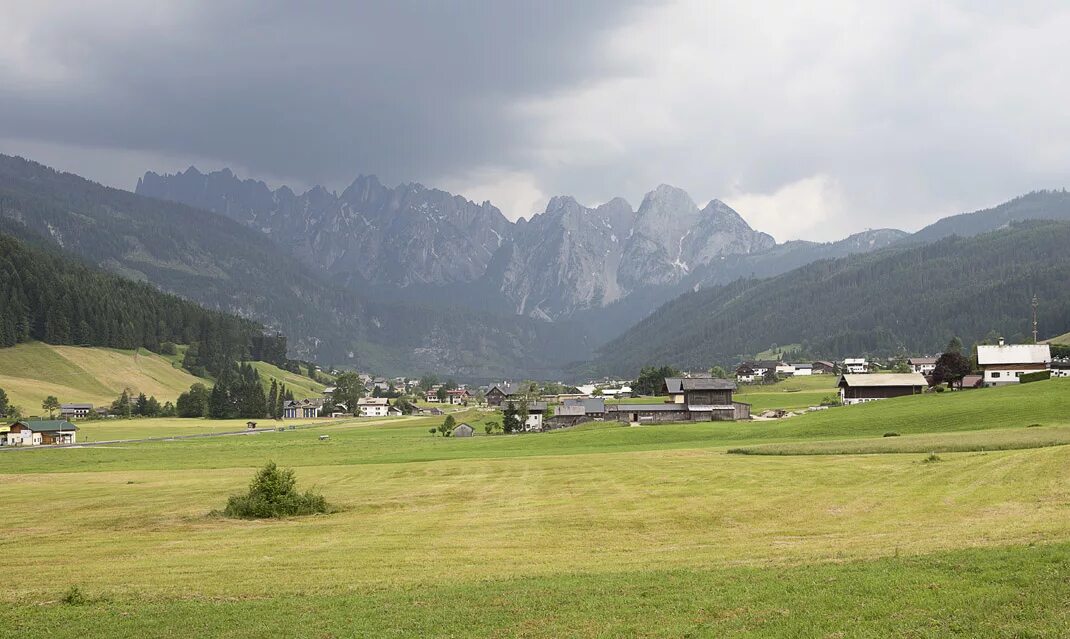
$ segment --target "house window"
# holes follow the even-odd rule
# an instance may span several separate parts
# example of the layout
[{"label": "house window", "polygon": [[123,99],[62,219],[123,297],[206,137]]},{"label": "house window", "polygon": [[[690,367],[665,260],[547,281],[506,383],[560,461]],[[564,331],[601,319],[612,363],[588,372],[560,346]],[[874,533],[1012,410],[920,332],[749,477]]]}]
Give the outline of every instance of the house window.
[{"label": "house window", "polygon": [[991,378],[999,378],[1000,376],[1000,372],[992,372],[991,376],[993,377]]}]

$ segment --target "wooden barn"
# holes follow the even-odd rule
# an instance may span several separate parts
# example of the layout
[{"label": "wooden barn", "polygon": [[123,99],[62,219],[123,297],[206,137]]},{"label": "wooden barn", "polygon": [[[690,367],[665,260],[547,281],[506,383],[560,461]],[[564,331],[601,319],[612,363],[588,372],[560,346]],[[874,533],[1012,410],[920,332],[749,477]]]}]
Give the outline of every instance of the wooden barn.
[{"label": "wooden barn", "polygon": [[838,384],[841,400],[846,405],[897,397],[923,393],[928,384],[925,377],[917,373],[882,373],[880,374],[847,374],[841,375]]}]

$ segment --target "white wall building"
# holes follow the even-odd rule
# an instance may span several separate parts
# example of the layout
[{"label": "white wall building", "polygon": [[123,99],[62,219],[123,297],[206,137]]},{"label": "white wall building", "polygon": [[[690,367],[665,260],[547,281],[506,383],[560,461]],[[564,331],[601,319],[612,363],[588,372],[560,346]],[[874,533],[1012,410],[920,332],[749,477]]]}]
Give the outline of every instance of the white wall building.
[{"label": "white wall building", "polygon": [[1024,374],[1050,370],[1051,361],[1050,346],[1046,344],[1024,345],[1007,345],[1001,337],[997,345],[981,345],[977,346],[978,364],[983,370],[983,386],[992,386],[1019,383],[1019,377]]},{"label": "white wall building", "polygon": [[844,358],[843,365],[844,369],[847,373],[856,374],[868,373],[869,365],[865,358]]},{"label": "white wall building", "polygon": [[360,417],[387,417],[389,409],[389,401],[387,398],[365,397],[358,400],[357,404]]}]

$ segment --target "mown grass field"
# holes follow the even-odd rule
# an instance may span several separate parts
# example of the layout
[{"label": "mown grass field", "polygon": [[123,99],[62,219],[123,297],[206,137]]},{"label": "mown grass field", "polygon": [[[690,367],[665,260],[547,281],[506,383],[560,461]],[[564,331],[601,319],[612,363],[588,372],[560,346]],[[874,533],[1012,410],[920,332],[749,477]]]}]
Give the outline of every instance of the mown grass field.
[{"label": "mown grass field", "polygon": [[767,410],[797,410],[820,405],[824,398],[837,395],[838,391],[836,385],[839,376],[826,374],[799,377],[791,377],[774,384],[741,384],[735,397],[738,401],[750,403],[752,407],[752,414],[756,415]]},{"label": "mown grass field", "polygon": [[40,414],[42,401],[49,395],[55,396],[62,402],[83,402],[108,406],[126,388],[156,396],[160,402],[173,401],[192,384],[202,380],[175,366],[171,360],[143,349],[136,351],[102,348],[51,345],[37,342],[32,342],[0,349],[0,387],[6,391],[12,403],[21,407],[25,415]]},{"label": "mown grass field", "polygon": [[[229,637],[472,636],[1055,637],[1070,631],[1070,446],[942,454],[943,462],[928,464],[920,453],[766,456],[725,454],[730,446],[879,438],[892,422],[903,435],[999,440],[1012,431],[1061,431],[1070,426],[1070,380],[906,398],[767,422],[642,426],[597,425],[543,434],[445,439],[426,433],[438,419],[359,420],[279,433],[110,447],[0,452],[0,563],[0,636],[43,637],[225,636]],[[332,515],[263,522],[218,519],[207,514],[246,485],[254,468],[270,459],[296,469],[301,486],[316,486],[339,510]],[[88,600],[71,606],[61,599],[76,584]]]}]

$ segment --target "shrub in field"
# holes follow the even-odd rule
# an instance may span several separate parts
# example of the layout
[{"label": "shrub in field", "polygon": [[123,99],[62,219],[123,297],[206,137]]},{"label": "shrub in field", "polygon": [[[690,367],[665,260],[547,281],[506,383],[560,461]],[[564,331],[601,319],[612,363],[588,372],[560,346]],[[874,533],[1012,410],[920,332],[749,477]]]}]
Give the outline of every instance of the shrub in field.
[{"label": "shrub in field", "polygon": [[76,585],[72,585],[66,592],[60,600],[65,604],[74,606],[77,605],[83,605],[90,602],[89,597]]},{"label": "shrub in field", "polygon": [[883,434],[883,437],[896,437],[900,436],[900,434],[896,432],[887,432]]},{"label": "shrub in field", "polygon": [[248,493],[240,495],[231,495],[223,514],[228,517],[248,519],[255,518],[273,518],[324,513],[328,512],[328,506],[324,497],[311,491],[299,493],[296,487],[296,480],[292,469],[279,469],[274,462],[270,462],[259,470],[250,485]]},{"label": "shrub in field", "polygon": [[934,463],[942,461],[942,458],[934,452],[933,452],[923,460],[923,463]]}]

